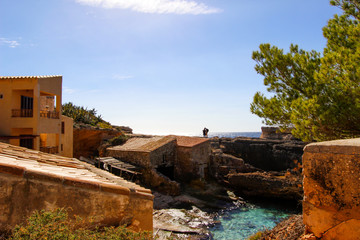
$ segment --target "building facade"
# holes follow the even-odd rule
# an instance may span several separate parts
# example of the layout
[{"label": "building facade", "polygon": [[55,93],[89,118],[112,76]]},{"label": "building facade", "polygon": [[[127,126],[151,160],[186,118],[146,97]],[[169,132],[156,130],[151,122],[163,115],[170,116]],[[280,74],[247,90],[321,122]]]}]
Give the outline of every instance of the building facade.
[{"label": "building facade", "polygon": [[72,119],[61,115],[62,91],[62,76],[0,76],[0,141],[14,145],[49,153],[70,157],[73,155],[73,123]]}]

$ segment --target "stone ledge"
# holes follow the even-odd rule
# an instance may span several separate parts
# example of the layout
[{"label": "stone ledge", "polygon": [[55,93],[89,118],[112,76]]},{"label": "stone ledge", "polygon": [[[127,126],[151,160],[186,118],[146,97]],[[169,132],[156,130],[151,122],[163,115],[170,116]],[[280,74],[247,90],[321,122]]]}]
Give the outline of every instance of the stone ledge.
[{"label": "stone ledge", "polygon": [[[60,176],[55,174],[38,171],[33,170],[29,170],[24,167],[2,163],[0,166],[0,173],[8,174],[23,178],[25,179],[50,182],[57,183],[64,186],[74,187],[84,189],[124,195],[130,195],[130,189],[122,186],[96,182],[68,177]],[[134,189],[130,196],[132,196],[143,199],[153,200],[154,196],[152,195],[151,190],[145,189]]]},{"label": "stone ledge", "polygon": [[3,163],[1,164],[0,165],[0,173],[4,173],[13,175],[21,177],[25,176],[24,175],[24,171],[25,173],[26,168],[14,165],[12,165]]},{"label": "stone ledge", "polygon": [[354,155],[359,155],[360,153],[360,138],[355,138],[357,139],[353,139],[337,140],[324,142],[316,143],[312,143],[305,146],[304,151],[304,152],[315,153],[331,153],[335,154]]},{"label": "stone ledge", "polygon": [[100,185],[100,190],[104,192],[119,194],[126,195],[130,195],[130,189],[117,185],[114,185],[102,183]]},{"label": "stone ledge", "polygon": [[73,187],[84,188],[92,190],[99,191],[100,189],[99,183],[94,182],[85,180],[77,179],[70,177],[64,177],[63,184],[64,185],[70,186]]},{"label": "stone ledge", "polygon": [[63,177],[61,177],[57,175],[49,173],[39,172],[41,171],[30,170],[26,169],[24,174],[24,178],[26,178],[32,180],[37,180],[53,182],[61,184],[63,183]]},{"label": "stone ledge", "polygon": [[151,194],[140,192],[131,192],[130,195],[135,197],[137,198],[149,200],[153,200],[154,198],[155,197]]}]

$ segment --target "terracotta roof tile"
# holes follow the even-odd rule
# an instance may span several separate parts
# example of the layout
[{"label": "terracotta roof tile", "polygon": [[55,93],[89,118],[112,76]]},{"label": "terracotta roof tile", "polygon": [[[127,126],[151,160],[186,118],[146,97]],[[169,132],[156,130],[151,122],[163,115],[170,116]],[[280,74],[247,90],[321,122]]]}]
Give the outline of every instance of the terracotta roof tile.
[{"label": "terracotta roof tile", "polygon": [[0,76],[0,79],[20,79],[25,78],[29,79],[36,78],[48,78],[59,77],[63,77],[60,75],[43,75],[41,76]]},{"label": "terracotta roof tile", "polygon": [[205,142],[209,141],[209,139],[208,138],[194,137],[180,136],[176,136],[177,141],[177,145],[181,147],[192,147]]}]

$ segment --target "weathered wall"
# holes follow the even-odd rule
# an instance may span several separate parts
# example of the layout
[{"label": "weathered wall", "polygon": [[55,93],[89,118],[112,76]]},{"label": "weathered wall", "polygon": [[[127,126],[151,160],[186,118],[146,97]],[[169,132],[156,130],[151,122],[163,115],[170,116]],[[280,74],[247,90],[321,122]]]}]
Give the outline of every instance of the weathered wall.
[{"label": "weathered wall", "polygon": [[360,138],[348,140],[341,140],[310,144],[305,147],[303,158],[304,188],[304,195],[303,208],[304,222],[308,230],[323,239],[359,239],[360,233]]},{"label": "weathered wall", "polygon": [[150,153],[151,152],[147,152],[127,151],[120,151],[111,149],[107,149],[106,154],[107,152],[107,156],[108,156],[124,160],[129,163],[134,164],[134,165],[146,168],[151,168]]},{"label": "weathered wall", "polygon": [[73,143],[73,119],[69,117],[62,115],[61,116],[61,120],[63,123],[61,124],[64,124],[64,133],[61,133],[61,137],[60,150],[62,156],[73,158],[73,145],[75,144],[70,144],[68,143]]},{"label": "weathered wall", "polygon": [[115,226],[124,224],[129,225],[135,230],[145,230],[152,231],[152,220],[153,198],[152,194],[133,191],[124,187],[111,185],[103,183],[74,179],[69,177],[60,177],[55,175],[36,172],[19,167],[0,165],[0,231],[8,230],[22,222],[35,210],[42,210],[40,209],[52,210],[56,208],[69,208],[69,215],[76,214],[84,219],[91,217],[97,222],[107,225],[111,225]]},{"label": "weathered wall", "polygon": [[97,150],[103,140],[111,139],[122,134],[120,131],[111,130],[103,129],[81,128],[74,128],[73,135],[73,154],[75,158],[80,158],[80,156],[87,157],[87,158],[92,157],[97,154]]},{"label": "weathered wall", "polygon": [[177,182],[172,180],[155,170],[150,168],[146,168],[141,170],[142,175],[141,176],[141,181],[145,184],[150,188],[162,193],[173,196],[176,196],[180,194],[180,184]]},{"label": "weathered wall", "polygon": [[210,142],[209,141],[190,147],[177,146],[176,151],[177,155],[175,167],[175,180],[182,182],[188,182],[196,179],[203,178],[207,177],[209,163],[210,161]]},{"label": "weathered wall", "polygon": [[303,148],[306,144],[300,141],[277,140],[246,138],[239,137],[234,139],[227,138],[213,139],[212,142],[212,146],[218,146],[225,154],[229,154],[242,159],[247,163],[255,167],[268,171],[280,171],[296,167],[294,160],[301,162],[303,152]]},{"label": "weathered wall", "polygon": [[151,165],[151,167],[156,168],[160,166],[165,166],[169,167],[170,166],[174,166],[175,159],[176,155],[175,156],[176,148],[176,143],[175,139],[172,141],[167,143],[156,149],[150,153]]}]

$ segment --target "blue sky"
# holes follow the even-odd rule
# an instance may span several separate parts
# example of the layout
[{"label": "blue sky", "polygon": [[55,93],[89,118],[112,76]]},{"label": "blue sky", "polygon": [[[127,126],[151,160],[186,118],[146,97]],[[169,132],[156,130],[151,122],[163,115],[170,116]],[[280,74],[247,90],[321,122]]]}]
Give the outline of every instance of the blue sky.
[{"label": "blue sky", "polygon": [[6,76],[31,75],[63,75],[63,102],[73,102],[74,104],[97,109],[104,119],[116,125],[130,126],[137,133],[166,134],[200,134],[205,125],[211,131],[260,131],[262,124],[261,119],[250,113],[249,109],[252,98],[256,91],[265,91],[262,77],[256,74],[251,56],[261,43],[269,43],[288,50],[291,43],[295,43],[305,50],[322,50],[326,43],[322,33],[322,28],[335,13],[340,12],[337,8],[330,6],[327,0],[146,0],[0,0],[0,75]]}]

